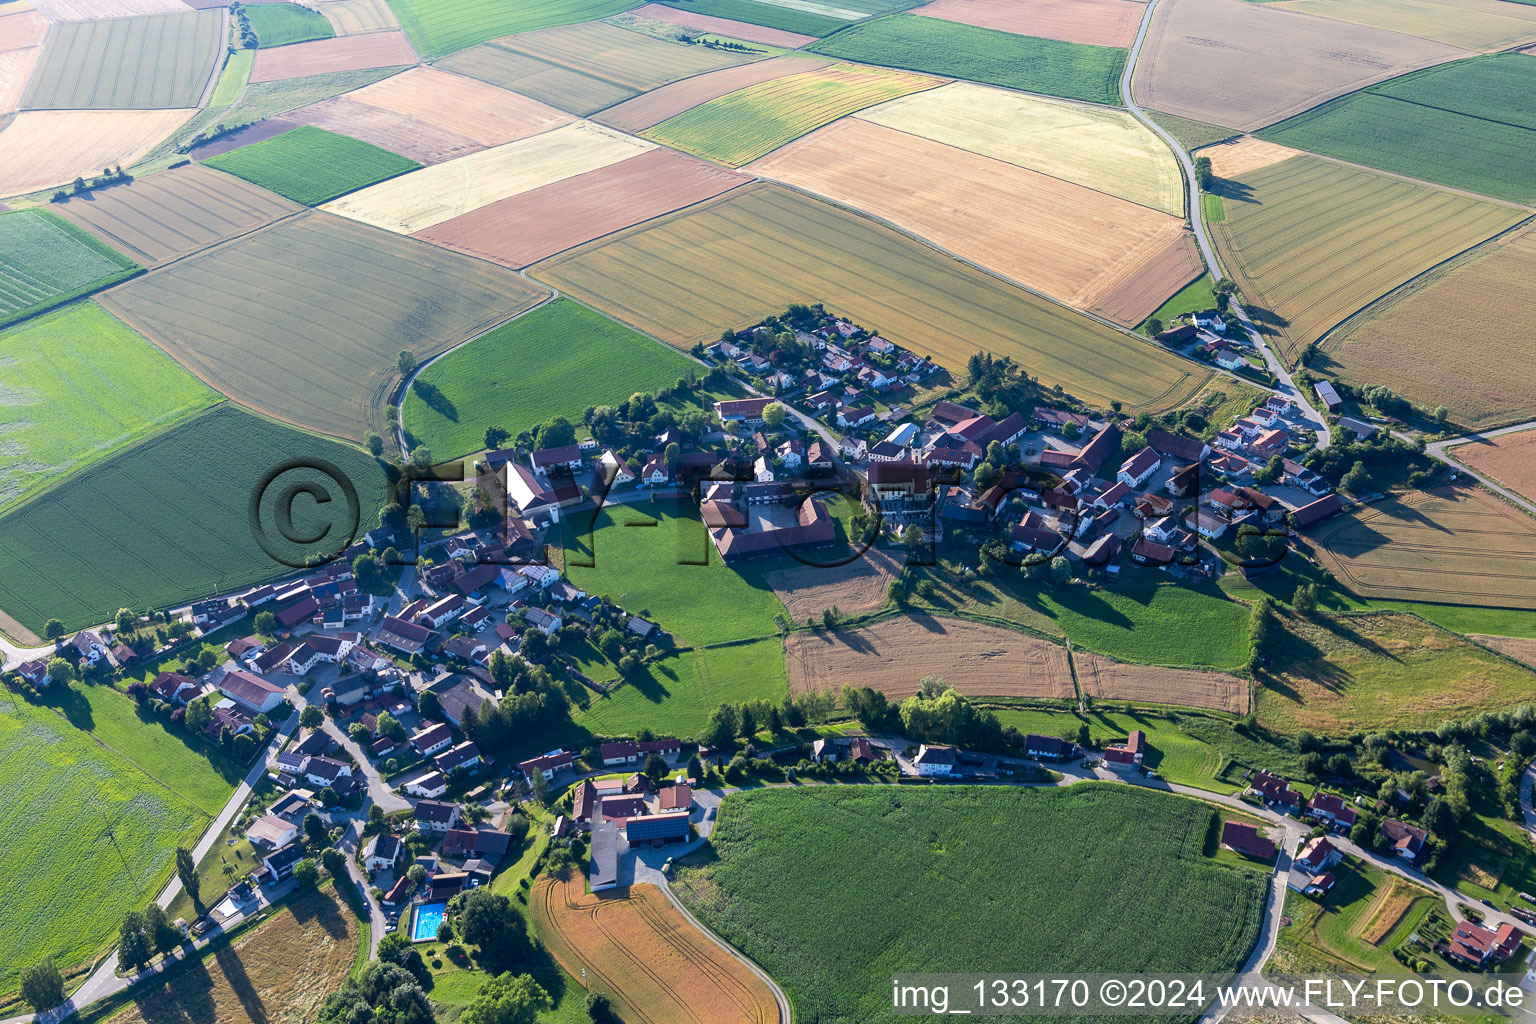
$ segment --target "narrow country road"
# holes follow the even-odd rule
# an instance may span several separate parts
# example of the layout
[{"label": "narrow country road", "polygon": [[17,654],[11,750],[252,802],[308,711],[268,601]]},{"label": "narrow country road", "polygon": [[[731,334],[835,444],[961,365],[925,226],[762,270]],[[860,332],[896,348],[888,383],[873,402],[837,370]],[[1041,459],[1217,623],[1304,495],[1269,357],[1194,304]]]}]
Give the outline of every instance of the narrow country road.
[{"label": "narrow country road", "polygon": [[[1185,149],[1174,136],[1153,120],[1135,102],[1132,89],[1134,73],[1145,36],[1160,0],[1152,0],[1146,6],[1134,41],[1129,51],[1120,86],[1122,100],[1128,111],[1167,145],[1181,164],[1187,192],[1186,201],[1189,222],[1202,257],[1213,281],[1221,281],[1225,276],[1203,222],[1203,202],[1193,163]],[[1269,372],[1279,382],[1278,393],[1293,400],[1317,433],[1316,448],[1326,448],[1331,441],[1331,431],[1324,416],[1315,408],[1310,397],[1297,386],[1290,371],[1273,352],[1235,296],[1229,302],[1229,309],[1243,326],[1256,350],[1262,354]]]},{"label": "narrow country road", "polygon": [[[1529,500],[1509,490],[1455,458],[1449,450],[1462,446],[1492,439],[1505,435],[1536,429],[1536,420],[1499,429],[1463,435],[1426,445],[1425,453],[1458,471],[1471,477],[1483,486],[1530,513],[1536,516],[1536,504]],[[1407,440],[1405,436],[1394,431],[1394,436]]]}]

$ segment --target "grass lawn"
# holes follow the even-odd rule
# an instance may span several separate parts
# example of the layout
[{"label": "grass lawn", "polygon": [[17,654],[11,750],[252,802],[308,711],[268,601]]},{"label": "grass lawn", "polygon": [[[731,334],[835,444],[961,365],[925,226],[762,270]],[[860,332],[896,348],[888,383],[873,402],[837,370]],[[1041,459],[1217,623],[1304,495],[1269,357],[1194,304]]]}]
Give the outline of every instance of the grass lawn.
[{"label": "grass lawn", "polygon": [[1120,106],[1118,86],[1126,56],[1125,49],[1089,45],[1025,36],[922,16],[901,14],[858,24],[808,47],[812,51],[862,62],[977,81],[1031,92]]},{"label": "grass lawn", "polygon": [[578,587],[605,597],[657,623],[677,638],[678,646],[714,644],[774,634],[774,615],[784,615],[783,605],[750,566],[740,571],[721,564],[701,522],[692,514],[680,515],[655,502],[608,506],[598,515],[595,531],[583,532],[590,517],[564,517],[566,575]]},{"label": "grass lawn", "polygon": [[618,404],[637,391],[653,391],[699,369],[697,364],[671,347],[656,342],[568,299],[558,298],[503,325],[434,362],[419,375],[404,405],[404,428],[439,459],[462,457],[483,449],[485,428],[497,424],[515,435],[560,414],[578,422],[586,406]]},{"label": "grass lawn", "polygon": [[1432,893],[1396,875],[1384,872],[1350,856],[1331,869],[1337,880],[1330,892],[1318,899],[1288,890],[1284,910],[1291,923],[1280,932],[1279,959],[1285,970],[1330,970],[1369,973],[1400,973],[1404,968],[1392,955],[1392,950],[1403,944],[1439,901]]},{"label": "grass lawn", "polygon": [[[218,838],[197,866],[199,894],[205,908],[212,906],[223,893],[243,876],[259,867],[263,852],[259,852],[242,836],[234,835],[232,822]],[[172,920],[180,917],[192,921],[196,912],[189,894],[183,887],[166,912]],[[276,794],[268,791],[263,798],[270,801]],[[225,866],[232,868],[231,873],[225,873]]]},{"label": "grass lawn", "polygon": [[759,697],[778,704],[788,693],[783,646],[778,636],[726,647],[687,651],[655,663],[606,697],[595,697],[589,707],[573,716],[576,723],[600,735],[632,734],[647,726],[659,735],[694,736],[706,723],[710,712],[723,702],[731,704]]},{"label": "grass lawn", "polygon": [[105,287],[140,271],[140,266],[84,230],[49,211],[40,208],[0,213],[0,327]]},{"label": "grass lawn", "polygon": [[639,0],[488,0],[389,0],[390,5],[419,55],[425,60],[432,60],[502,36],[555,26],[599,19],[639,6]]},{"label": "grass lawn", "polygon": [[1182,288],[1159,307],[1151,316],[1160,320],[1166,328],[1176,316],[1214,308],[1215,302],[1211,279],[1208,272]]},{"label": "grass lawn", "polygon": [[90,959],[112,943],[124,912],[144,905],[172,873],[172,853],[176,844],[191,844],[206,825],[207,817],[182,796],[149,777],[125,757],[77,730],[53,710],[17,702],[0,715],[0,805],[6,809],[0,820],[0,877],[12,880],[0,905],[0,994],[14,989],[20,969],[50,954],[62,970]]},{"label": "grass lawn", "polygon": [[33,492],[58,484],[63,476],[138,441],[221,401],[221,396],[195,378],[161,350],[92,301],[87,300],[0,333],[0,436],[5,457],[0,460],[0,510]]},{"label": "grass lawn", "polygon": [[229,55],[221,71],[209,103],[210,109],[229,105],[236,101],[247,85],[255,57],[255,50],[242,49]]},{"label": "grass lawn", "polygon": [[1219,971],[1240,966],[1256,938],[1264,884],[1255,873],[1217,864],[1203,852],[1215,812],[1195,801],[1120,785],[1081,784],[1060,790],[954,786],[937,787],[835,786],[753,790],[726,798],[708,851],[679,873],[674,889],[704,923],[760,964],[788,993],[797,1020],[871,1020],[889,1017],[890,976],[916,969],[937,973],[971,971],[991,962],[1019,971]]},{"label": "grass lawn", "polygon": [[1225,221],[1225,209],[1221,195],[1206,193],[1202,197],[1202,207],[1205,220],[1209,223],[1218,223]]},{"label": "grass lawn", "polygon": [[380,147],[312,126],[302,126],[279,136],[206,159],[205,163],[303,204],[313,206],[418,168],[422,165]]},{"label": "grass lawn", "polygon": [[293,3],[258,3],[246,5],[244,9],[257,36],[259,48],[270,48],[308,41],[332,38],[335,33],[330,21],[317,12]]},{"label": "grass lawn", "polygon": [[[1519,899],[1518,892],[1536,893],[1536,846],[1520,825],[1503,817],[1502,810],[1494,800],[1491,786],[1475,786],[1471,792],[1472,812],[1465,820],[1455,845],[1443,855],[1434,878],[1475,900],[1487,898],[1503,908],[1532,905]],[[1482,884],[1490,875],[1498,880],[1492,887]]]}]

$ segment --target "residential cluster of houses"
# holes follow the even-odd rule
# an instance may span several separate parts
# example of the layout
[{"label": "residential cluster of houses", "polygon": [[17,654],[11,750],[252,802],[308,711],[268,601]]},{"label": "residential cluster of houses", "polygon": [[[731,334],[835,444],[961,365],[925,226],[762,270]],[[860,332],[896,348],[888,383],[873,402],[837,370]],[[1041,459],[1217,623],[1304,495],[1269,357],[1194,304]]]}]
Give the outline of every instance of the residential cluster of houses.
[{"label": "residential cluster of houses", "polygon": [[[1307,817],[1340,832],[1347,832],[1358,820],[1358,811],[1341,797],[1319,791],[1308,801],[1284,779],[1264,770],[1250,772],[1245,791],[1264,804],[1281,812]],[[1425,852],[1430,834],[1424,829],[1392,817],[1382,819],[1380,832],[1390,844],[1395,856],[1411,864],[1417,864]]]}]

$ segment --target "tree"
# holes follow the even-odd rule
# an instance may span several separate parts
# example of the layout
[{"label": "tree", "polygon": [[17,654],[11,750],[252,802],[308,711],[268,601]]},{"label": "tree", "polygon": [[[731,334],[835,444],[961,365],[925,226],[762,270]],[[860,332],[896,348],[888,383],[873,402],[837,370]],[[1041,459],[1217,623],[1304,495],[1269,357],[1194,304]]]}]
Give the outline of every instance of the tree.
[{"label": "tree", "polygon": [[921,547],[923,538],[922,529],[917,523],[910,523],[903,531],[901,537],[903,545],[910,551],[915,551]]},{"label": "tree", "polygon": [[1321,754],[1314,752],[1301,755],[1298,762],[1299,766],[1304,774],[1313,779],[1318,779],[1327,774],[1327,768],[1325,760]]},{"label": "tree", "polygon": [[319,1024],[432,1024],[435,1018],[431,1004],[422,989],[420,981],[409,971],[399,965],[381,960],[367,964],[356,978],[350,978],[324,1002],[318,1017]]},{"label": "tree", "polygon": [[742,704],[739,713],[739,734],[744,738],[750,741],[755,735],[757,731],[757,724],[750,705]]},{"label": "tree", "polygon": [[303,858],[295,864],[292,876],[298,889],[307,889],[315,887],[319,880],[319,871],[316,862],[313,858]]},{"label": "tree", "polygon": [[712,712],[709,720],[697,738],[702,745],[712,747],[722,747],[737,735],[738,719],[736,709],[731,705],[723,703]]},{"label": "tree", "polygon": [[382,437],[377,432],[371,431],[365,433],[365,445],[367,449],[373,456],[377,457],[382,454],[384,447],[384,442]]},{"label": "tree", "polygon": [[1208,191],[1214,179],[1211,158],[1204,156],[1196,158],[1194,162],[1195,177],[1199,188],[1203,191]]},{"label": "tree", "polygon": [[1353,765],[1348,755],[1341,752],[1331,756],[1327,762],[1328,774],[1338,778],[1347,778],[1353,775]]},{"label": "tree", "polygon": [[65,630],[62,621],[56,618],[49,618],[44,625],[44,634],[46,639],[51,640],[56,640],[64,634]]},{"label": "tree", "polygon": [[150,938],[146,930],[144,916],[140,911],[130,911],[121,923],[119,932],[118,963],[120,970],[137,972],[143,968],[153,956]]},{"label": "tree", "polygon": [[195,909],[201,906],[200,892],[200,883],[192,853],[188,848],[178,846],[175,855],[176,873],[192,901]]},{"label": "tree", "polygon": [[321,853],[320,861],[328,875],[339,881],[346,875],[346,858],[340,851],[333,847],[326,847]]},{"label": "tree", "polygon": [[386,935],[379,941],[378,958],[380,962],[392,964],[409,972],[420,982],[426,981],[431,977],[420,954],[405,935],[397,931]]},{"label": "tree", "polygon": [[300,714],[299,726],[309,729],[315,729],[321,727],[324,722],[324,715],[320,708],[314,705],[307,705]]},{"label": "tree", "polygon": [[1293,599],[1293,607],[1297,614],[1310,617],[1316,613],[1318,605],[1317,600],[1317,590],[1315,584],[1305,583],[1297,586]]},{"label": "tree", "polygon": [[439,697],[434,691],[422,691],[418,697],[418,711],[423,718],[441,718],[441,706]]},{"label": "tree", "polygon": [[586,998],[586,1007],[588,1015],[593,1024],[623,1024],[613,1010],[610,999],[601,993],[589,992]]},{"label": "tree", "polygon": [[413,503],[406,512],[405,520],[406,525],[412,534],[418,534],[425,528],[425,514],[421,506]]},{"label": "tree", "polygon": [[658,784],[667,776],[669,769],[666,760],[657,753],[651,753],[646,759],[643,770],[646,777],[650,779],[653,785]]},{"label": "tree", "polygon": [[696,753],[690,756],[687,765],[687,771],[689,779],[699,780],[703,779],[704,771],[704,767],[702,762]]},{"label": "tree", "polygon": [[1461,817],[1449,800],[1437,796],[1429,802],[1421,816],[1421,824],[1437,837],[1450,838],[1455,836],[1459,827]]},{"label": "tree", "polygon": [[681,448],[677,442],[670,442],[665,446],[663,454],[669,476],[674,476],[681,461]]},{"label": "tree", "polygon": [[177,947],[182,942],[182,934],[168,918],[164,910],[156,903],[151,903],[144,912],[145,931],[157,952],[166,953]]},{"label": "tree", "polygon": [[132,632],[137,622],[137,616],[130,608],[121,608],[117,611],[114,622],[117,633],[122,634]]},{"label": "tree", "polygon": [[352,565],[353,575],[359,589],[366,593],[376,596],[387,597],[394,592],[394,583],[389,577],[388,568],[379,556],[367,552],[356,557]]},{"label": "tree", "polygon": [[486,428],[483,439],[486,449],[494,451],[503,448],[511,437],[510,432],[499,426],[493,425]]},{"label": "tree", "polygon": [[270,638],[275,636],[278,623],[275,613],[269,611],[261,611],[254,617],[253,624],[257,633]]},{"label": "tree", "polygon": [[1163,332],[1164,328],[1164,324],[1162,320],[1155,316],[1148,318],[1145,324],[1149,335],[1155,337]]},{"label": "tree", "polygon": [[75,668],[70,662],[61,657],[55,657],[48,663],[47,676],[50,684],[55,685],[66,684],[75,678]]},{"label": "tree", "polygon": [[324,821],[318,813],[311,811],[302,820],[302,829],[307,841],[316,845],[323,845],[328,840],[328,831]]},{"label": "tree", "polygon": [[22,998],[36,1011],[40,1013],[62,1004],[65,997],[63,977],[49,956],[21,971],[19,978],[19,987]]},{"label": "tree", "polygon": [[1065,556],[1057,555],[1050,562],[1050,573],[1053,583],[1059,586],[1068,583],[1072,576],[1071,564]]},{"label": "tree", "polygon": [[1271,458],[1266,465],[1254,473],[1255,482],[1262,484],[1273,484],[1279,482],[1284,474],[1284,457],[1277,455]]},{"label": "tree", "polygon": [[466,943],[479,947],[482,954],[494,963],[507,961],[526,940],[525,921],[513,907],[507,896],[491,891],[489,887],[479,887],[455,897],[452,903],[457,904],[459,934]]},{"label": "tree", "polygon": [[1340,486],[1345,490],[1357,495],[1367,492],[1372,487],[1372,477],[1362,461],[1356,461],[1340,480]]},{"label": "tree", "polygon": [[[409,457],[412,466],[419,469],[430,467],[433,463],[431,452],[426,445],[419,445],[411,451]],[[414,504],[413,509],[418,508]]]},{"label": "tree", "polygon": [[1236,289],[1236,285],[1232,280],[1224,278],[1216,283],[1212,289],[1218,311],[1225,312]]},{"label": "tree", "polygon": [[196,699],[188,703],[185,709],[184,724],[189,731],[195,734],[205,733],[213,720],[211,702],[207,695]]},{"label": "tree", "polygon": [[417,365],[417,360],[414,354],[407,350],[402,349],[397,356],[397,368],[401,375],[407,377],[414,371]]},{"label": "tree", "polygon": [[1061,431],[1063,438],[1070,440],[1077,438],[1081,435],[1081,428],[1076,421],[1069,421],[1062,425]]},{"label": "tree", "polygon": [[784,423],[787,413],[785,406],[778,402],[772,402],[765,406],[762,413],[764,424],[771,428],[778,428]]},{"label": "tree", "polygon": [[490,979],[481,985],[479,993],[459,1017],[464,1024],[533,1024],[539,1015],[552,1009],[553,1005],[547,993],[528,974],[516,975],[507,972]]}]

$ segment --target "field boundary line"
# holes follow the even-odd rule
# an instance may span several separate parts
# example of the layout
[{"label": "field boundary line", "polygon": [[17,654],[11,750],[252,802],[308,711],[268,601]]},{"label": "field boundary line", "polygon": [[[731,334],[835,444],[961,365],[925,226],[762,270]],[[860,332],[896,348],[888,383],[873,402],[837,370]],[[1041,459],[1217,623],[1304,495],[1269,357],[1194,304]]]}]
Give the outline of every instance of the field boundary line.
[{"label": "field boundary line", "polygon": [[208,107],[220,76],[225,65],[232,55],[229,49],[230,33],[230,8],[221,8],[221,21],[219,37],[223,59],[214,59],[212,70],[195,107],[200,111]]},{"label": "field boundary line", "polygon": [[657,886],[677,911],[703,935],[747,968],[768,986],[778,1004],[780,1024],[793,1024],[793,1008],[785,993],[769,973],[749,957],[702,924],[673,893],[669,879],[662,874],[661,884]]}]

